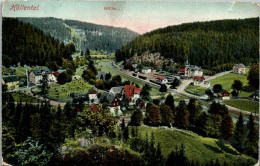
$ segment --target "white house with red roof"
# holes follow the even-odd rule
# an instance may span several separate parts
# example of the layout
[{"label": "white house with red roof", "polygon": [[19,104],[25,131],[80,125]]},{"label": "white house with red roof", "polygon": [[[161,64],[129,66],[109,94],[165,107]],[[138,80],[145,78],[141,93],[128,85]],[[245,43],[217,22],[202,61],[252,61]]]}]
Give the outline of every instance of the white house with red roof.
[{"label": "white house with red roof", "polygon": [[193,79],[193,84],[199,86],[206,87],[210,87],[210,83],[207,81],[204,80],[206,79],[202,76],[194,76]]},{"label": "white house with red roof", "polygon": [[168,82],[167,78],[161,76],[157,76],[155,79],[156,81],[162,84],[166,84]]},{"label": "white house with red roof", "polygon": [[138,88],[133,85],[125,85],[124,88],[123,93],[127,95],[126,96],[130,98],[133,103],[134,101],[134,104],[139,97],[140,99],[140,93],[142,90],[142,88]]},{"label": "white house with red roof", "polygon": [[89,100],[91,103],[98,103],[98,90],[94,85],[88,92]]}]

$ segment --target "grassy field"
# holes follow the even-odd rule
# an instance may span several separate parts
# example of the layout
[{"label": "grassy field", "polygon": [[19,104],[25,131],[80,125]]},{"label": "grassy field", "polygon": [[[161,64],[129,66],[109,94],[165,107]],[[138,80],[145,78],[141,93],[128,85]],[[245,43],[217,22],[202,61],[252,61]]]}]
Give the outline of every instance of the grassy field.
[{"label": "grassy field", "polygon": [[[235,80],[240,80],[243,84],[243,86],[246,86],[248,83],[247,76],[238,74],[231,73],[227,74],[223,76],[218,77],[209,81],[212,87],[213,86],[216,84],[221,84],[223,88],[224,89],[228,90],[230,92],[234,91],[231,89],[233,88],[231,88],[234,81]],[[241,97],[248,97],[254,93],[252,92],[240,92],[239,95]]]},{"label": "grassy field", "polygon": [[224,103],[233,107],[243,110],[254,113],[257,112],[255,113],[259,113],[259,104],[260,103],[246,100],[227,100],[225,101],[224,102]]},{"label": "grassy field", "polygon": [[31,68],[22,67],[16,67],[16,69],[15,74],[20,77],[26,77],[26,68],[29,73],[30,69]]},{"label": "grassy field", "polygon": [[[116,71],[111,67],[111,62],[113,61],[107,60],[101,60],[103,61],[98,61],[97,68],[100,68],[102,72],[108,73],[109,71],[114,77],[114,75],[118,75],[118,74],[122,77],[122,81],[126,81],[129,80],[129,81],[137,83],[140,87],[142,87],[146,84],[141,81],[137,79],[135,79],[131,77],[123,75]],[[159,91],[159,86],[158,88],[154,87],[153,86],[150,92],[150,93],[153,97],[154,95],[156,96],[162,94]]]},{"label": "grassy field", "polygon": [[54,85],[50,86],[49,93],[49,98],[50,98],[57,101],[65,102],[69,99],[70,95],[70,93],[87,93],[89,89],[93,88],[91,87],[93,86],[89,84],[83,80],[74,80],[76,81],[72,81],[63,85]]},{"label": "grassy field", "polygon": [[211,158],[215,160],[218,159],[222,163],[225,161],[229,163],[231,162],[235,163],[239,160],[248,160],[252,165],[258,161],[248,156],[239,154],[234,148],[229,145],[225,144],[224,148],[220,145],[217,139],[209,138],[200,136],[190,131],[184,131],[188,133],[185,133],[170,129],[159,128],[155,128],[144,126],[138,127],[142,138],[146,138],[146,132],[150,138],[152,131],[154,134],[155,142],[159,142],[162,148],[162,152],[164,156],[168,156],[175,148],[176,145],[180,147],[182,142],[185,147],[185,153],[190,160],[196,159],[203,163],[208,162]]},{"label": "grassy field", "polygon": [[75,75],[82,76],[84,67],[80,67],[76,69]]},{"label": "grassy field", "polygon": [[36,103],[39,101],[39,100],[35,98],[22,93],[13,92],[12,94],[11,92],[11,94],[16,102],[21,102],[19,101],[23,102]]},{"label": "grassy field", "polygon": [[190,85],[190,87],[189,85],[187,89],[185,89],[189,92],[194,93],[201,95],[204,95],[206,90],[207,90],[207,88],[198,86]]}]

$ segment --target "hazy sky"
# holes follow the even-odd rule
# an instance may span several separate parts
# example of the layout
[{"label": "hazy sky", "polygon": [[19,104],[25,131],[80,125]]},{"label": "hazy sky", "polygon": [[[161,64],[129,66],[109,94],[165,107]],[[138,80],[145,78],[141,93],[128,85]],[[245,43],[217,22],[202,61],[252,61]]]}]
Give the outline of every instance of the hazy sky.
[{"label": "hazy sky", "polygon": [[[63,2],[59,1],[36,1],[32,2],[28,1],[11,1],[3,3],[3,8],[2,15],[6,17],[52,17],[77,20],[99,24],[120,27],[125,27],[141,34],[158,28],[189,22],[200,21],[205,21],[223,19],[234,19],[255,17],[259,16],[259,10],[257,4],[246,2],[238,2],[234,3],[230,2],[150,2],[107,2],[94,2],[78,1],[74,2],[68,1]],[[13,5],[27,5],[39,6],[38,10],[10,10]],[[105,10],[104,7],[112,7],[116,10]]]}]

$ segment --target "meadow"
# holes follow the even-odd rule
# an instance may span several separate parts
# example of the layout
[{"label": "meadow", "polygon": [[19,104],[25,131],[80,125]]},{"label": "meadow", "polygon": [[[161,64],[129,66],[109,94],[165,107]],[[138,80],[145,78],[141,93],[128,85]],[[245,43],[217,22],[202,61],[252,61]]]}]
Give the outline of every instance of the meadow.
[{"label": "meadow", "polygon": [[67,102],[69,100],[70,96],[71,93],[75,93],[84,94],[88,92],[88,90],[92,88],[93,86],[89,84],[83,80],[75,80],[73,81],[72,81],[63,85],[58,85],[60,84],[50,86],[50,88],[48,92],[49,98],[58,101],[63,102]]},{"label": "meadow", "polygon": [[259,113],[259,103],[257,102],[246,100],[224,100],[226,101],[222,101],[226,104],[239,109],[254,113]]},{"label": "meadow", "polygon": [[35,98],[22,93],[14,92],[11,93],[11,94],[14,99],[15,102],[21,102],[19,101],[23,102],[34,103],[39,103],[37,102],[41,101]]},{"label": "meadow", "polygon": [[194,93],[200,95],[204,95],[206,90],[207,90],[207,88],[199,86],[191,85],[187,87],[186,90],[187,91],[194,94]]},{"label": "meadow", "polygon": [[[223,89],[228,90],[229,92],[233,92],[232,85],[235,79],[236,80],[240,80],[243,84],[243,86],[249,85],[248,84],[247,76],[245,75],[236,74],[232,73],[230,73],[225,75],[224,75],[216,78],[209,81],[212,87],[216,84],[221,84]],[[253,94],[253,92],[249,92],[241,91],[239,94],[240,97],[248,97]]]},{"label": "meadow", "polygon": [[145,126],[141,126],[137,128],[139,128],[139,132],[142,138],[146,139],[146,134],[150,138],[152,133],[154,134],[155,142],[158,143],[159,141],[162,149],[162,153],[165,157],[169,155],[172,151],[175,151],[176,144],[179,148],[183,142],[185,149],[185,153],[189,160],[198,159],[200,163],[204,163],[212,159],[216,160],[217,158],[222,164],[225,160],[228,163],[237,163],[238,161],[245,160],[253,165],[257,162],[256,160],[251,157],[241,154],[229,144],[222,144],[216,139],[205,137],[200,136],[190,131],[186,130],[181,130],[174,128],[167,128],[162,127],[158,128]]}]

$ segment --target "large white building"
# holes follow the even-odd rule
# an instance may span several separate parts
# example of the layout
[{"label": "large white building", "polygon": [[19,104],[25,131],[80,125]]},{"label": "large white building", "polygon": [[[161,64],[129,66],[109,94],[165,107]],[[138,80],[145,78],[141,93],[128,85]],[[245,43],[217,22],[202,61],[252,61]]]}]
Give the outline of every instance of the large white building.
[{"label": "large white building", "polygon": [[192,78],[196,76],[202,77],[203,75],[203,70],[201,69],[202,68],[194,65],[186,65],[185,70],[185,76],[188,77],[192,77]]},{"label": "large white building", "polygon": [[47,67],[40,67],[42,68],[38,68],[30,71],[29,75],[29,79],[32,84],[36,85],[40,85],[40,80],[42,80],[43,76],[43,74],[46,74],[47,76],[48,81],[50,82],[54,82],[56,80],[52,80],[54,79],[52,74],[49,68]]}]

